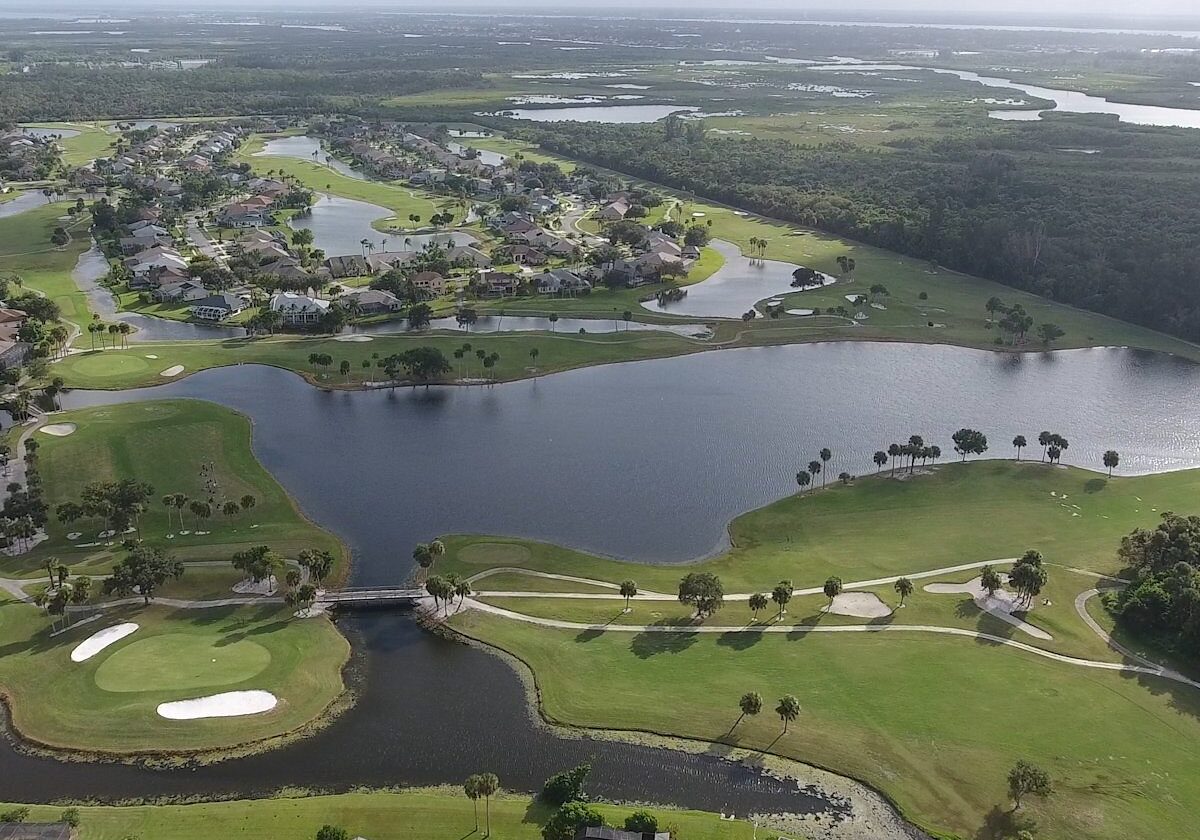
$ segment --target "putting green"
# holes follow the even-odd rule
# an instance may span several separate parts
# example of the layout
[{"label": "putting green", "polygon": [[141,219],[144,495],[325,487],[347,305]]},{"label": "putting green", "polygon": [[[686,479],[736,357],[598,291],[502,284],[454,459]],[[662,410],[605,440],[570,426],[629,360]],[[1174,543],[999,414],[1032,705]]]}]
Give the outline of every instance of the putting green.
[{"label": "putting green", "polygon": [[469,545],[460,550],[457,555],[460,560],[466,563],[488,567],[519,566],[529,561],[531,553],[528,547],[518,544],[482,542]]},{"label": "putting green", "polygon": [[140,357],[128,354],[104,353],[99,352],[80,357],[75,363],[76,369],[89,376],[102,377],[113,377],[134,375],[149,369],[150,362]]},{"label": "putting green", "polygon": [[229,641],[219,640],[214,644],[210,637],[185,634],[165,634],[140,640],[121,648],[102,662],[95,675],[97,687],[110,692],[132,692],[186,689],[231,685],[250,679],[265,670],[271,661],[271,653],[259,644],[246,640]]}]

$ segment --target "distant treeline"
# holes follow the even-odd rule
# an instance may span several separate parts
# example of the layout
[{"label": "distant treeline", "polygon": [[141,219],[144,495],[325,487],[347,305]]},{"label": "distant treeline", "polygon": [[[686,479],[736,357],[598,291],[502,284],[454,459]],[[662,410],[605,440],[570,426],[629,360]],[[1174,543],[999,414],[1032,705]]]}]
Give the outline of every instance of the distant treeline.
[{"label": "distant treeline", "polygon": [[1105,120],[1054,120],[1033,124],[999,124],[952,135],[905,142],[904,148],[864,149],[841,142],[810,147],[773,139],[708,137],[673,118],[651,125],[546,124],[522,130],[547,150],[782,219],[842,235],[1193,340],[1200,340],[1200,165],[1193,131],[1140,129]]},{"label": "distant treeline", "polygon": [[280,68],[230,65],[213,65],[187,71],[168,71],[145,68],[91,68],[69,65],[42,65],[30,72],[0,75],[0,123],[169,115],[255,114],[260,113],[304,114],[375,109],[381,98],[480,83],[477,73],[452,70],[413,70],[381,69],[332,71],[324,66]]}]

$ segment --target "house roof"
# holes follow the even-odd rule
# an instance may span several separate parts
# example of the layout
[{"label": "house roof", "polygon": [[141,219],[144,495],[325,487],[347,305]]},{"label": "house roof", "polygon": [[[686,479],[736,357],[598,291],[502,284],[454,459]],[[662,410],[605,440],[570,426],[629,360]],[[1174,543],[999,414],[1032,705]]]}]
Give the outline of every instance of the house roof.
[{"label": "house roof", "polygon": [[0,840],[71,840],[71,826],[65,822],[51,823],[7,823],[0,823]]},{"label": "house roof", "polygon": [[324,312],[330,305],[330,301],[292,292],[282,292],[273,296],[270,301],[270,307],[273,311],[290,312]]},{"label": "house roof", "polygon": [[246,302],[236,295],[225,293],[208,296],[194,302],[193,307],[208,307],[225,309],[231,311],[240,310],[246,308]]}]

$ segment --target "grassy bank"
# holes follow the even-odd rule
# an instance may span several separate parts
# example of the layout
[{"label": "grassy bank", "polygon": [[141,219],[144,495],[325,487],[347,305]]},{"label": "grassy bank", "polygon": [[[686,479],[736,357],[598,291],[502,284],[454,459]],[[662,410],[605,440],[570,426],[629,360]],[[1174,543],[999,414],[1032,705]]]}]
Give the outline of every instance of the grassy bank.
[{"label": "grassy bank", "polygon": [[[13,274],[19,276],[24,286],[42,293],[58,303],[64,319],[77,324],[85,324],[91,316],[86,297],[70,276],[80,254],[91,248],[90,213],[67,218],[67,207],[76,200],[74,194],[65,198],[0,220],[0,274]],[[50,238],[56,226],[63,226],[71,236],[71,241],[61,249],[51,245]]]},{"label": "grassy bank", "polygon": [[[459,791],[438,788],[385,792],[364,792],[341,795],[181,805],[114,807],[81,806],[79,840],[207,840],[212,837],[311,838],[324,823],[343,826],[352,834],[379,840],[398,837],[407,840],[454,840],[483,834],[484,806],[479,807],[480,830],[476,833],[473,806]],[[521,795],[502,794],[490,802],[492,835],[500,840],[538,840],[546,812],[540,804]],[[747,822],[722,820],[714,813],[650,808],[662,825],[674,825],[685,840],[748,840],[756,834]],[[609,823],[620,825],[632,809],[605,805],[596,806]],[[33,806],[30,820],[55,820],[63,811],[59,807]],[[756,836],[762,840],[774,840],[776,833],[759,829]]]},{"label": "grassy bank", "polygon": [[[169,548],[180,560],[228,560],[234,552],[251,545],[267,544],[284,556],[293,557],[304,548],[327,549],[342,559],[345,553],[337,539],[305,519],[284,490],[256,459],[251,449],[251,424],[244,416],[207,402],[180,400],[79,409],[54,415],[53,422],[76,424],[77,430],[64,438],[38,433],[40,466],[50,510],[63,501],[77,501],[82,489],[88,482],[132,478],[149,483],[154,489],[147,512],[140,518],[143,539]],[[112,548],[78,546],[98,542],[96,534],[106,526],[99,520],[80,520],[67,525],[52,517],[48,527],[50,538],[29,554],[0,560],[0,575],[38,577],[42,558],[52,555],[77,568],[96,573],[112,562]],[[161,495],[178,492],[199,500],[215,499],[213,517],[199,525],[190,511],[183,510],[187,530],[209,530],[209,535],[179,534],[178,512],[161,504]],[[246,494],[256,497],[254,508],[230,517],[218,509],[223,500],[239,500]],[[67,540],[67,532],[83,532],[78,540]],[[211,464],[211,474],[201,474],[203,464]],[[207,481],[216,481],[216,490],[205,487]]]},{"label": "grassy bank", "polygon": [[425,222],[432,215],[452,206],[454,202],[395,183],[347,177],[322,164],[291,157],[259,155],[265,145],[265,139],[259,135],[246,141],[235,154],[235,159],[249,164],[256,173],[264,175],[272,171],[292,176],[309,189],[378,205],[391,210],[393,217],[375,222],[376,227],[383,231],[391,221],[403,227],[412,226],[407,217],[411,214],[419,215]]},{"label": "grassy bank", "polygon": [[[120,608],[54,637],[43,611],[30,604],[0,599],[0,686],[19,734],[41,745],[88,752],[149,753],[220,750],[285,735],[318,718],[343,690],[341,670],[349,655],[349,645],[327,619],[296,620],[283,605],[177,610],[162,606]],[[281,700],[271,712],[237,717],[179,721],[162,718],[155,710],[160,703],[241,690],[267,690]],[[137,622],[139,630],[85,661],[73,662],[70,653],[95,631],[123,622]]]},{"label": "grassy bank", "polygon": [[[789,632],[757,633],[745,602],[731,602],[703,624],[749,628],[750,632],[690,633],[689,611],[673,601],[635,601],[626,615],[621,601],[488,596],[482,600],[521,613],[611,628],[585,631],[554,629],[471,611],[452,618],[455,628],[519,656],[536,674],[544,714],[558,722],[603,728],[643,730],[761,749],[823,766],[864,780],[891,796],[911,819],[959,837],[1006,838],[1036,822],[1039,837],[1110,839],[1132,836],[1180,836],[1187,832],[1188,804],[1200,796],[1200,761],[1192,747],[1200,736],[1200,690],[1163,680],[1086,669],[980,641],[903,630],[877,634],[805,633],[806,628],[863,624],[861,619],[824,615],[824,596],[795,597],[781,623]],[[940,466],[933,474],[902,481],[874,478],[780,501],[737,518],[730,526],[732,550],[689,569],[719,573],[727,593],[769,591],[778,579],[791,579],[797,588],[817,587],[831,574],[853,581],[1015,556],[1033,546],[1047,557],[1050,581],[1027,620],[1054,637],[1040,642],[978,610],[967,596],[933,595],[922,588],[931,581],[967,581],[978,573],[970,570],[920,580],[906,607],[876,624],[929,624],[987,632],[1061,653],[1112,662],[1123,661],[1077,617],[1073,597],[1099,583],[1094,574],[1116,572],[1115,546],[1131,528],[1154,524],[1162,510],[1192,510],[1200,470],[1112,480],[1080,469],[993,461]],[[518,567],[616,582],[632,577],[643,591],[675,592],[681,569],[619,562],[541,543],[486,537],[450,537],[440,570],[469,574],[496,567]],[[1010,815],[1004,773],[1022,757],[1048,768],[1055,781],[1055,796]],[[803,706],[800,722],[784,736],[770,711],[733,727],[740,695],[756,689],[769,701],[792,692]],[[476,581],[476,590],[598,592],[592,588],[508,572]],[[607,690],[599,695],[578,679],[580,673],[604,673]],[[680,626],[676,633],[620,631],[627,624]],[[889,584],[867,589],[895,608],[898,599]],[[773,603],[760,615],[759,625],[776,624]]]},{"label": "grassy bank", "polygon": [[57,141],[62,149],[62,158],[64,163],[70,166],[81,166],[99,157],[105,156],[110,153],[120,135],[106,130],[105,124],[98,122],[52,122],[26,124],[30,127],[62,131],[78,131],[79,135]]}]

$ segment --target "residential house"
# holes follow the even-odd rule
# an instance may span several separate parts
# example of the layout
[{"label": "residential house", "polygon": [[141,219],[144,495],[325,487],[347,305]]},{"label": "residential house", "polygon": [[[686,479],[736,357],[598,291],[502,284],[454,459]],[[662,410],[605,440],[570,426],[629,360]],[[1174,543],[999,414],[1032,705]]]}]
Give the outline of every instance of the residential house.
[{"label": "residential house", "polygon": [[307,294],[303,294],[288,292],[282,292],[275,295],[270,299],[270,309],[280,314],[283,324],[291,326],[311,326],[319,322],[329,308],[330,301],[316,297],[314,290],[310,289]]},{"label": "residential house", "polygon": [[597,213],[597,218],[603,221],[617,221],[625,218],[631,206],[628,201],[622,198],[609,203]]},{"label": "residential house", "polygon": [[242,228],[259,227],[272,224],[274,220],[270,213],[265,207],[245,202],[235,202],[226,206],[219,215],[217,221],[222,227]]},{"label": "residential house", "polygon": [[198,301],[208,297],[211,293],[197,280],[185,280],[178,282],[165,284],[150,291],[151,298],[162,303],[172,303],[177,304]]},{"label": "residential house", "polygon": [[644,832],[628,831],[606,826],[585,826],[578,829],[575,835],[575,840],[670,840],[671,835],[668,831],[656,832]]},{"label": "residential house", "polygon": [[592,288],[592,284],[577,273],[567,269],[552,269],[543,272],[532,279],[538,294],[568,296],[572,297],[590,292]]},{"label": "residential house", "polygon": [[158,225],[137,223],[137,227],[131,226],[129,236],[120,238],[119,243],[122,253],[128,255],[135,254],[157,245],[166,247],[170,247],[173,243],[173,238],[167,230]]},{"label": "residential house", "polygon": [[156,268],[172,267],[184,270],[188,269],[188,263],[175,249],[165,246],[157,245],[144,250],[134,256],[127,259],[125,263],[135,278],[148,275]]},{"label": "residential house", "polygon": [[244,299],[236,295],[225,293],[221,293],[208,296],[195,302],[191,309],[192,316],[200,320],[221,321],[246,309],[248,305]]},{"label": "residential house", "polygon": [[521,244],[514,244],[503,248],[501,254],[512,262],[522,265],[540,266],[546,264],[549,258],[545,253],[529,245]]},{"label": "residential house", "polygon": [[330,257],[324,261],[324,265],[329,271],[332,278],[339,279],[349,277],[358,277],[370,275],[372,271],[367,259],[363,256],[355,254],[343,256]]},{"label": "residential house", "polygon": [[349,309],[355,306],[361,315],[373,315],[397,312],[403,308],[401,301],[393,294],[385,290],[365,289],[360,289],[347,292],[338,297],[335,302],[339,306]]},{"label": "residential house", "polygon": [[32,345],[18,339],[18,332],[27,319],[27,314],[22,310],[5,307],[0,307],[0,369],[7,369],[20,366],[27,360],[32,350]]},{"label": "residential house", "polygon": [[145,275],[131,277],[128,283],[131,290],[136,291],[152,290],[167,285],[181,283],[193,279],[190,270],[174,265],[167,265],[154,268]]},{"label": "residential house", "polygon": [[299,261],[293,257],[287,256],[262,265],[259,270],[263,274],[277,278],[282,281],[293,284],[311,281],[311,275],[303,267]]},{"label": "residential house", "polygon": [[521,279],[515,275],[505,272],[493,270],[480,271],[472,285],[477,289],[482,289],[485,296],[492,297],[505,297],[515,295],[521,284]]},{"label": "residential house", "polygon": [[410,280],[414,287],[432,297],[438,297],[445,293],[447,282],[445,278],[439,273],[432,271],[422,271],[413,275]]},{"label": "residential house", "polygon": [[479,249],[472,246],[454,246],[446,250],[447,259],[454,265],[468,265],[478,268],[489,268],[492,264],[491,258]]}]

